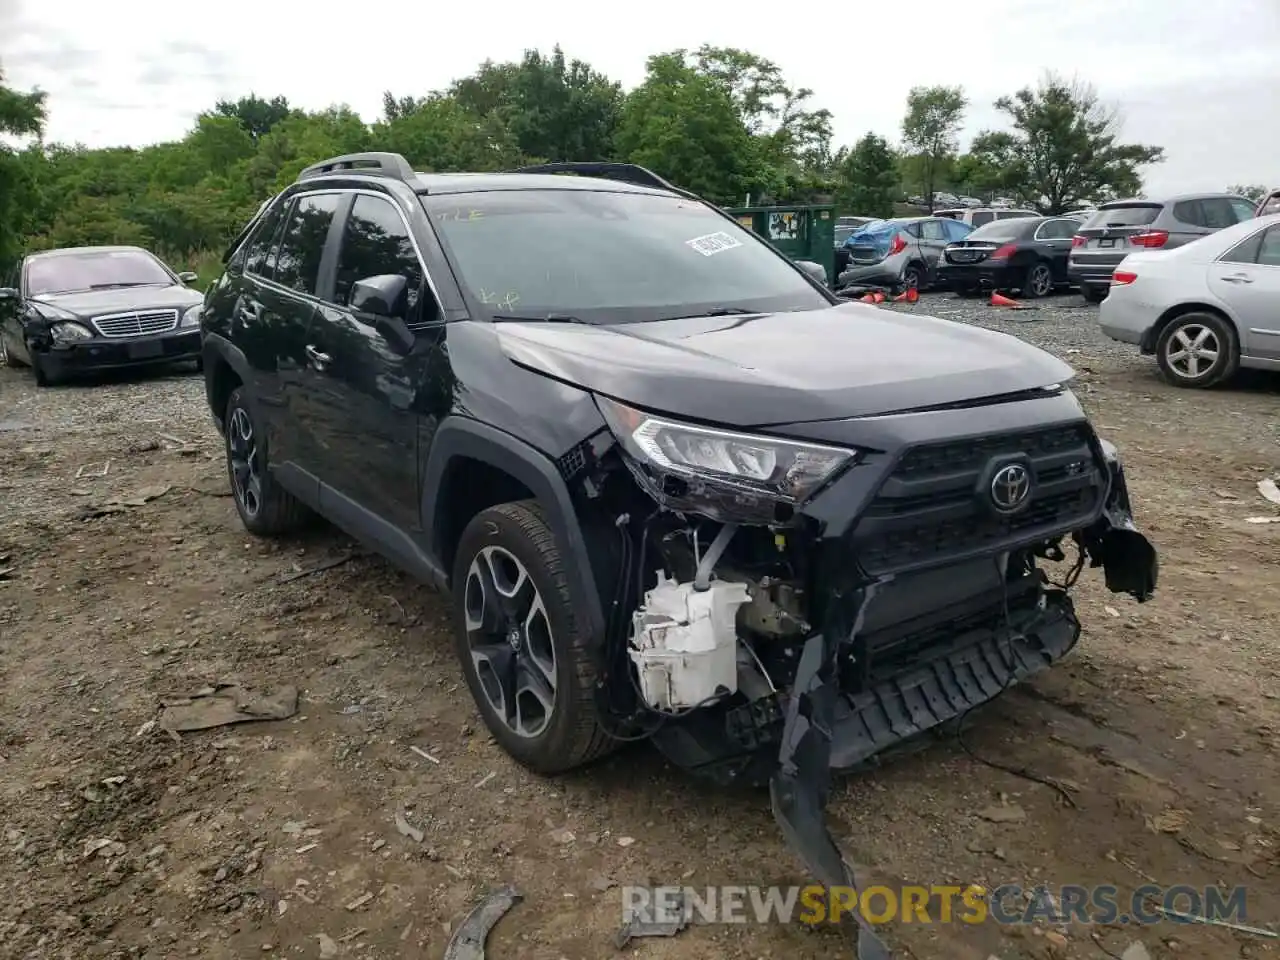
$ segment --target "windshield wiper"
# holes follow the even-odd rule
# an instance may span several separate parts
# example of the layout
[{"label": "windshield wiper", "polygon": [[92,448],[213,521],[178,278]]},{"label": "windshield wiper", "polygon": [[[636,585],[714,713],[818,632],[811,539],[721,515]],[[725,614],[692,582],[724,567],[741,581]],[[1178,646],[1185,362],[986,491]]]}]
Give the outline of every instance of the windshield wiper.
[{"label": "windshield wiper", "polygon": [[737,307],[722,307],[691,314],[682,314],[660,318],[662,320],[706,318],[736,315],[751,315],[761,312]]},{"label": "windshield wiper", "polygon": [[551,313],[540,316],[528,316],[497,314],[492,314],[492,319],[496,321],[527,322],[555,322],[593,325],[591,322],[575,316],[564,314]]}]

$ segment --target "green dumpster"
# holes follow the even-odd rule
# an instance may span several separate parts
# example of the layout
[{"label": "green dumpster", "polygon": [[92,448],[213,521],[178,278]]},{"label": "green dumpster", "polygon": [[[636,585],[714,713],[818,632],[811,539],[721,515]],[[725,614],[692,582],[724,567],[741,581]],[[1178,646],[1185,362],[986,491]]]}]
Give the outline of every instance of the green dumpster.
[{"label": "green dumpster", "polygon": [[726,208],[727,213],[768,241],[783,254],[794,260],[808,260],[820,264],[824,269],[829,285],[834,281],[834,231],[836,217],[834,205],[789,205],[785,206],[761,206]]}]

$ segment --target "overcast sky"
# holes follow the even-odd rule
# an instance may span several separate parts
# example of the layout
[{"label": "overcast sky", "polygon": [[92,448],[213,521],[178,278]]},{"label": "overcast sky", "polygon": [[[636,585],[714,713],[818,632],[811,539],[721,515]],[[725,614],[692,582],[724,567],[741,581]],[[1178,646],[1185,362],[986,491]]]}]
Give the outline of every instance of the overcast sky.
[{"label": "overcast sky", "polygon": [[642,80],[646,55],[705,43],[746,48],[780,63],[790,83],[815,90],[815,101],[833,112],[837,142],[850,142],[871,129],[897,142],[906,92],[913,85],[962,84],[972,100],[964,137],[1001,123],[990,101],[1036,80],[1045,68],[1081,76],[1122,109],[1126,139],[1165,146],[1167,161],[1146,171],[1148,192],[1221,188],[1230,183],[1280,183],[1280,1],[1230,0],[1221,7],[1203,0],[921,0],[773,6],[760,2],[702,4],[655,0],[637,8],[575,0],[564,0],[549,7],[499,0],[488,3],[314,4],[302,7],[280,0],[225,0],[188,11],[171,0],[0,0],[0,64],[17,88],[39,86],[49,93],[48,139],[101,145],[140,145],[183,136],[196,114],[220,98],[284,94],[293,105],[311,109],[344,102],[372,121],[380,111],[382,90],[418,95],[470,73],[482,59],[515,60],[527,46],[549,50],[556,42],[629,88]]}]

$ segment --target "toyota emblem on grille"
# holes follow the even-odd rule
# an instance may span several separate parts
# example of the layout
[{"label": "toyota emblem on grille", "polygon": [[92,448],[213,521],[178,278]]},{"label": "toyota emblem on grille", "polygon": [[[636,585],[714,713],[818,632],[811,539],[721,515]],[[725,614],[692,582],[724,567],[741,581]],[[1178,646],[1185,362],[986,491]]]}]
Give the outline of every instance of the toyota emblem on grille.
[{"label": "toyota emblem on grille", "polygon": [[1012,512],[1024,504],[1030,494],[1031,480],[1028,469],[1020,464],[1009,464],[995,473],[991,481],[990,494],[992,502],[996,509],[1002,512]]}]

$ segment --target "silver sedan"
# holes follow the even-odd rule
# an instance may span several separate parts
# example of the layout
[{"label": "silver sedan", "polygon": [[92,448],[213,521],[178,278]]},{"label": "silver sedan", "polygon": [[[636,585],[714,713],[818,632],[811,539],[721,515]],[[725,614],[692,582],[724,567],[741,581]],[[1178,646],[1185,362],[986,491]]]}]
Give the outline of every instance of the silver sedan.
[{"label": "silver sedan", "polygon": [[1144,355],[1155,355],[1164,379],[1180,387],[1208,387],[1227,381],[1241,367],[1280,371],[1280,213],[1238,223],[1175,249],[1145,251],[1128,255],[1116,268],[1100,311],[1100,329],[1112,339],[1137,345]]}]

